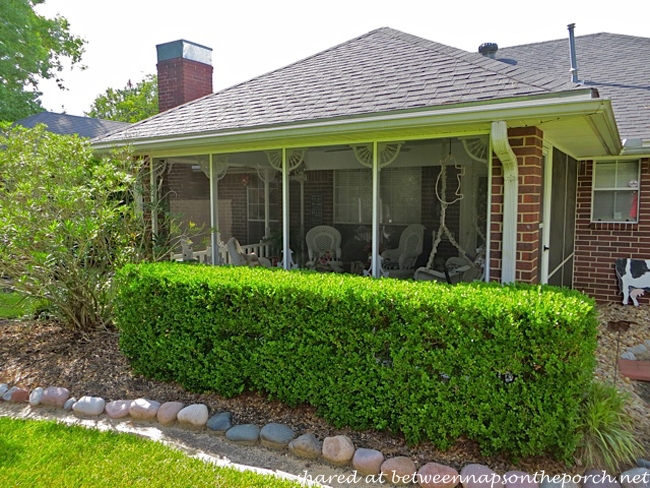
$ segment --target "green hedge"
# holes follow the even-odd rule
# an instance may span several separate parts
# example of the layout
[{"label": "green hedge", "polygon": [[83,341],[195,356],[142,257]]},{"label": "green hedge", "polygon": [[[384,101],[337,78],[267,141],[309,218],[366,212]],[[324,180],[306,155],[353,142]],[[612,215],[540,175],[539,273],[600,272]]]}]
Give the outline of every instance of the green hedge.
[{"label": "green hedge", "polygon": [[575,291],[537,286],[505,286],[481,283],[451,286],[436,283],[364,278],[358,276],[239,267],[210,267],[160,263],[124,267],[118,274],[119,288],[116,317],[121,347],[137,372],[156,379],[173,380],[194,391],[212,391],[230,397],[247,390],[259,390],[290,405],[306,403],[317,407],[319,414],[338,426],[384,429],[403,433],[410,443],[428,440],[444,450],[461,436],[478,441],[486,453],[505,451],[515,455],[553,454],[566,460],[575,449],[580,402],[593,373],[597,326],[594,301]]}]

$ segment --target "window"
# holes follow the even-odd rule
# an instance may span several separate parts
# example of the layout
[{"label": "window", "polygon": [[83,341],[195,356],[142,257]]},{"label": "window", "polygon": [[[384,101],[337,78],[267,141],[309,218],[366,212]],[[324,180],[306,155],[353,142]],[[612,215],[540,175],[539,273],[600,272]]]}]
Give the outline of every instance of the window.
[{"label": "window", "polygon": [[[421,215],[421,167],[401,168],[383,169],[380,174],[380,200],[381,204],[380,217],[381,222],[385,224],[402,224],[419,223]],[[370,224],[372,219],[372,175],[370,170],[361,170],[339,170],[335,172],[334,199],[334,219],[336,223],[347,224],[357,223]]]},{"label": "window", "polygon": [[614,162],[595,162],[594,169],[592,205],[592,221],[617,222],[638,222],[640,164],[639,161],[616,161]]},{"label": "window", "polygon": [[[247,194],[248,192],[248,220],[265,222],[265,201],[264,182],[259,178],[254,177],[248,179]],[[269,184],[269,221],[279,221],[279,190],[278,179],[274,178]]]}]

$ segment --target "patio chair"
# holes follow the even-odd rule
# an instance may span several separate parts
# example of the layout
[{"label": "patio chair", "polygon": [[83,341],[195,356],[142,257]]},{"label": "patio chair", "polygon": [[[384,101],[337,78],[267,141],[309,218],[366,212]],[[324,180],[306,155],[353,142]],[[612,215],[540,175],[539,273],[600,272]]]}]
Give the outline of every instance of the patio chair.
[{"label": "patio chair", "polygon": [[272,267],[270,260],[263,257],[259,257],[253,253],[248,254],[244,253],[239,242],[236,238],[232,237],[228,241],[227,245],[230,258],[230,264],[237,266],[249,266],[253,267],[255,266]]},{"label": "patio chair", "polygon": [[400,237],[398,248],[385,250],[381,255],[383,259],[383,268],[388,271],[389,277],[412,277],[416,261],[422,252],[424,240],[424,226],[420,224],[411,224],[405,228]]},{"label": "patio chair", "polygon": [[307,233],[305,237],[308,250],[309,261],[305,264],[309,268],[325,271],[343,272],[343,264],[341,260],[341,235],[339,231],[331,226],[322,225],[311,228]]}]

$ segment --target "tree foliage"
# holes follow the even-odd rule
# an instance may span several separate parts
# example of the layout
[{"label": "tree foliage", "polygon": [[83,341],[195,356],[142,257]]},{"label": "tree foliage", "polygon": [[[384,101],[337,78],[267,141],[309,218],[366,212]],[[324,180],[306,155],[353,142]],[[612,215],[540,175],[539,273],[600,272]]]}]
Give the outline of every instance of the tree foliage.
[{"label": "tree foliage", "polygon": [[46,300],[51,304],[56,316],[77,330],[86,330],[111,323],[113,292],[112,279],[115,269],[128,262],[164,259],[171,249],[169,240],[153,248],[147,209],[140,198],[143,162],[132,157],[126,150],[101,158],[94,157],[88,141],[77,136],[63,136],[47,132],[42,125],[32,129],[4,125],[0,129],[0,189],[0,275],[12,279],[14,288],[26,296]]},{"label": "tree foliage", "polygon": [[48,19],[35,12],[34,7],[45,0],[2,0],[2,14],[0,20],[0,121],[14,121],[42,110],[39,98],[38,84],[40,79],[55,79],[60,88],[64,88],[61,74],[68,63],[72,66],[79,64],[84,50],[85,40],[71,34],[68,21],[60,16]]},{"label": "tree foliage", "polygon": [[158,113],[158,102],[157,79],[156,75],[147,75],[143,80],[134,85],[129,81],[124,89],[119,89],[108,88],[105,93],[95,98],[90,111],[86,113],[87,116],[110,120],[132,123],[145,119]]}]

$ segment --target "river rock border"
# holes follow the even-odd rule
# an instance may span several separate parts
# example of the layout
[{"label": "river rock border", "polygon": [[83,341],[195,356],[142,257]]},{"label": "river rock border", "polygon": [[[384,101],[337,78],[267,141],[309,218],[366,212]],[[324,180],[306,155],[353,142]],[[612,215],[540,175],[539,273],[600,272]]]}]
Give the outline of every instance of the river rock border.
[{"label": "river rock border", "polygon": [[[252,424],[233,425],[231,412],[218,412],[210,416],[208,407],[204,404],[185,405],[179,402],[162,403],[144,398],[107,401],[100,397],[90,396],[73,397],[68,389],[54,386],[38,387],[32,390],[0,383],[0,401],[16,403],[29,403],[32,409],[41,406],[63,409],[83,418],[95,417],[104,414],[111,419],[123,419],[128,417],[136,421],[155,421],[167,427],[177,422],[189,430],[206,430],[217,435],[222,435],[231,442],[243,445],[261,445],[269,449],[282,451],[286,449],[299,458],[318,460],[340,467],[351,467],[354,471],[349,475],[341,475],[352,484],[367,482],[384,482],[396,485],[416,484],[422,488],[453,488],[460,484],[464,488],[579,488],[641,488],[650,487],[650,461],[639,459],[636,467],[621,473],[615,478],[602,471],[588,469],[583,476],[566,474],[553,476],[536,473],[532,475],[521,471],[513,471],[500,475],[488,467],[480,464],[469,464],[463,467],[459,473],[455,468],[430,461],[418,468],[411,458],[403,456],[387,458],[380,451],[355,446],[349,437],[342,435],[327,437],[321,441],[311,433],[297,435],[289,426],[278,423],[269,423],[262,427]],[[313,479],[305,472],[304,482],[326,482],[338,481]]]}]

